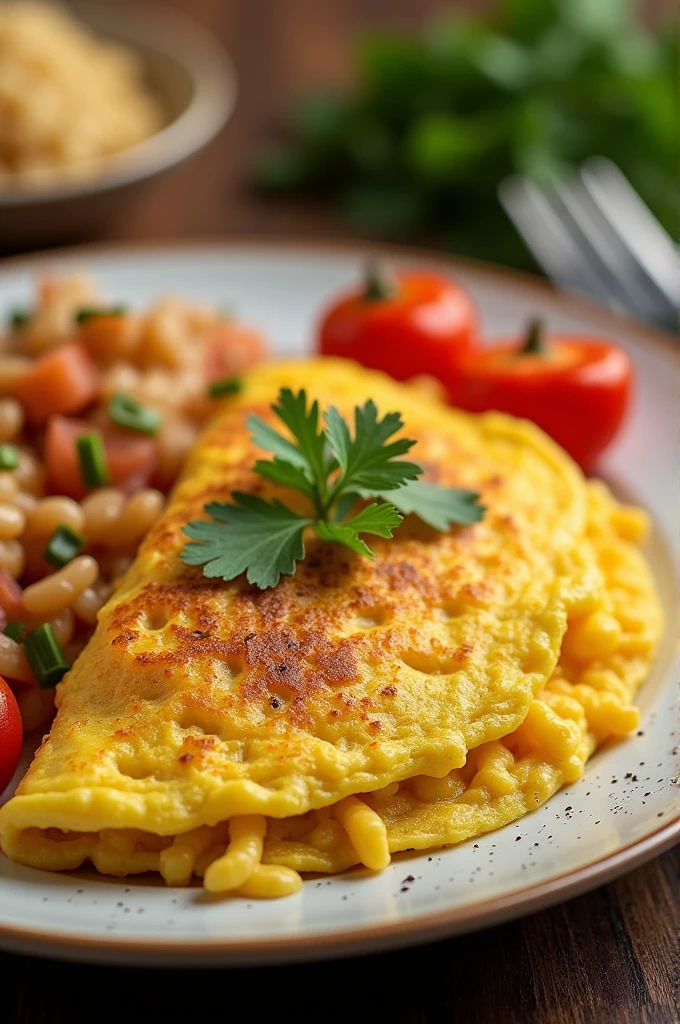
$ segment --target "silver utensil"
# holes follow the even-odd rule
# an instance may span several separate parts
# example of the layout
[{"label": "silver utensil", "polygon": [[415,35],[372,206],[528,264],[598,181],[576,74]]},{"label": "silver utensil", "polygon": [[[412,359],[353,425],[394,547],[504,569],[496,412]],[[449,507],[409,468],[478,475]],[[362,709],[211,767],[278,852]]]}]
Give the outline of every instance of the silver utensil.
[{"label": "silver utensil", "polygon": [[507,177],[499,186],[499,200],[545,272],[558,286],[603,300],[615,309],[626,310],[667,330],[678,332],[678,311],[680,307],[680,256],[672,240],[616,165],[604,157],[593,157],[570,177],[553,180],[547,190],[520,176]]}]

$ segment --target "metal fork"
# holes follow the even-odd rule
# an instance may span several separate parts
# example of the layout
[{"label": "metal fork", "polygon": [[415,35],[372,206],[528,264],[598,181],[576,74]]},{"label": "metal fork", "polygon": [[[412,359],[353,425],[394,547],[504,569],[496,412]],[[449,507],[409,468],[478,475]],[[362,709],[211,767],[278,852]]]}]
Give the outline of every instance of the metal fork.
[{"label": "metal fork", "polygon": [[678,332],[678,311],[680,307],[680,256],[672,240],[616,165],[604,157],[592,157],[570,178],[555,180],[547,190],[520,176],[506,178],[499,186],[499,200],[544,271],[558,286],[603,300],[615,309],[626,310],[667,330]]}]

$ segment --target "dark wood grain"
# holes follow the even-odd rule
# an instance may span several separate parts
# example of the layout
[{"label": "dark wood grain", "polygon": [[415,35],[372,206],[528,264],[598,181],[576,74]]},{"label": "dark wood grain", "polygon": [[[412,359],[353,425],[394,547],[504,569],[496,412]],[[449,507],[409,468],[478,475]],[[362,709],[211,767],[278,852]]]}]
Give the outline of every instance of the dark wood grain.
[{"label": "dark wood grain", "polygon": [[[5,1024],[101,1024],[139,1021],[228,1022],[239,1020],[350,1022],[367,1020],[403,1024],[674,1024],[680,1020],[678,933],[678,853],[670,853],[616,882],[568,903],[507,925],[458,939],[401,952],[331,963],[250,971],[160,971],[89,967],[0,954],[0,1021]],[[414,27],[441,4],[439,0],[172,0],[174,6],[194,15],[221,37],[234,57],[240,81],[239,105],[228,127],[201,154],[147,190],[111,228],[107,237],[119,239],[173,238],[182,236],[253,235],[338,236],[349,231],[321,207],[298,201],[270,202],[248,190],[247,171],[256,145],[273,129],[292,97],[311,83],[343,86],[350,83],[350,52],[358,29],[379,23]],[[649,4],[650,15],[669,8],[669,0]]]},{"label": "dark wood grain", "polygon": [[91,967],[0,955],[0,975],[4,978],[0,1018],[10,1024],[99,1024],[144,1021],[218,1021],[319,1022],[323,1024],[363,1022],[401,1024],[676,1024],[680,1018],[679,965],[676,934],[680,923],[677,900],[679,856],[676,850],[607,886],[565,904],[503,926],[445,942],[393,953],[327,963],[250,970],[170,971]]}]

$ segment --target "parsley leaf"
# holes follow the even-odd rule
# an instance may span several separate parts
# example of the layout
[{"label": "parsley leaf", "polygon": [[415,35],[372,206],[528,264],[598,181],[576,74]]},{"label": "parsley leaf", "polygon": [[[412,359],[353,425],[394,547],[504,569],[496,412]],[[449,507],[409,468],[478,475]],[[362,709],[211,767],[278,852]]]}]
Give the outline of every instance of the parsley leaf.
[{"label": "parsley leaf", "polygon": [[382,420],[378,420],[378,410],[370,399],[364,406],[355,408],[355,431],[352,439],[347,423],[335,407],[330,407],[325,414],[326,426],[325,434],[342,472],[336,488],[343,490],[365,488],[373,495],[383,489],[398,487],[422,474],[422,469],[414,463],[398,460],[397,456],[405,454],[416,442],[405,438],[386,443],[403,425],[399,413],[388,413]]},{"label": "parsley leaf", "polygon": [[[277,403],[271,409],[287,427],[298,443],[290,441],[259,417],[254,415],[249,416],[247,422],[253,442],[276,456],[273,463],[258,462],[255,466],[256,471],[270,480],[301,490],[313,503],[319,515],[324,515],[327,506],[328,492],[327,477],[337,464],[329,451],[325,435],[319,426],[319,409],[316,400],[307,410],[307,397],[304,389],[296,395],[289,389],[281,389]],[[287,463],[299,472],[290,472],[283,468],[283,463]]]},{"label": "parsley leaf", "polygon": [[258,460],[255,464],[254,469],[261,476],[274,482],[301,492],[313,502],[315,498],[315,490],[313,484],[309,480],[305,470],[276,456],[275,460]]},{"label": "parsley leaf", "polygon": [[247,419],[247,425],[251,432],[252,440],[260,447],[287,461],[309,474],[311,468],[307,459],[297,446],[277,432],[274,428],[256,415],[250,415]]},{"label": "parsley leaf", "polygon": [[[263,589],[275,586],[282,575],[293,575],[298,561],[305,557],[304,531],[311,527],[322,541],[340,543],[359,555],[373,556],[361,534],[390,538],[404,515],[413,513],[437,530],[446,530],[453,524],[466,524],[481,521],[485,511],[475,491],[440,487],[417,480],[423,471],[419,465],[400,459],[416,442],[393,436],[404,427],[399,412],[390,412],[381,419],[372,400],[355,409],[354,432],[334,406],[325,411],[322,425],[317,401],[308,406],[306,393],[282,389],[272,411],[290,432],[291,440],[257,415],[247,419],[253,442],[274,456],[271,460],[256,460],[254,469],[261,477],[302,494],[310,505],[308,516],[298,513],[276,498],[270,501],[248,493],[232,492],[233,503],[210,502],[204,509],[210,520],[192,520],[183,530],[190,541],[180,555],[185,564],[203,567],[204,576],[232,580],[245,572],[247,581]],[[351,515],[359,498],[384,499],[370,504]]]},{"label": "parsley leaf", "polygon": [[[445,488],[425,482],[417,480],[408,482],[397,490],[381,491],[378,496],[391,503],[403,514],[415,514],[423,521],[438,531],[446,531],[453,525],[468,525],[481,521],[486,510],[484,505],[479,504],[479,494],[474,491],[456,488]],[[372,490],[370,496],[375,496]]]},{"label": "parsley leaf", "polygon": [[313,523],[313,519],[301,516],[276,499],[270,503],[256,496],[240,492],[233,492],[234,505],[212,502],[204,510],[217,521],[193,521],[184,528],[184,533],[196,543],[186,545],[181,554],[182,561],[190,565],[202,565],[205,577],[231,580],[245,572],[248,581],[263,589],[275,586],[282,575],[293,575],[296,562],[304,557],[303,533],[305,528]]},{"label": "parsley leaf", "polygon": [[316,532],[320,539],[340,543],[357,553],[373,557],[373,553],[363,540],[358,537],[359,533],[367,533],[390,539],[393,535],[392,531],[400,524],[403,518],[390,503],[372,503],[363,509],[353,517],[342,522],[328,522],[320,519],[315,525]]},{"label": "parsley leaf", "polygon": [[290,389],[282,389],[279,395],[278,405],[273,405],[273,410],[282,422],[286,425],[298,442],[298,448],[307,461],[314,478],[319,480],[328,475],[325,437],[319,426],[319,413],[318,402],[314,401],[307,411],[307,397],[304,389],[295,396]]}]

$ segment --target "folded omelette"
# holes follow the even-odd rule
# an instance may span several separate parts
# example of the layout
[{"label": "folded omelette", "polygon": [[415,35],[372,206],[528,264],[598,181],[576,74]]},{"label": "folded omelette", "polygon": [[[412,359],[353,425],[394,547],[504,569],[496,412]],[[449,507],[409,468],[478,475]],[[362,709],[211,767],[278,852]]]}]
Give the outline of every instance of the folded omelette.
[{"label": "folded omelette", "polygon": [[[233,891],[251,896],[281,896],[300,888],[300,871],[340,871],[357,862],[380,870],[395,851],[454,843],[514,820],[578,776],[595,745],[636,728],[633,693],[647,673],[660,628],[660,613],[648,567],[636,547],[645,531],[643,513],[617,504],[603,485],[588,484],[566,454],[531,424],[496,414],[475,417],[448,408],[416,389],[343,361],[324,359],[266,365],[246,376],[241,394],[227,400],[194,449],[164,515],[151,529],[117,591],[100,613],[95,635],[57,690],[58,715],[14,797],[0,811],[0,844],[9,858],[49,870],[72,869],[89,860],[105,874],[159,871],[168,884],[186,884],[197,874],[210,891]],[[415,445],[411,454],[434,483],[478,490],[488,511],[482,522],[440,533],[409,516],[390,540],[373,540],[374,560],[310,538],[305,560],[273,589],[261,592],[241,578],[226,584],[180,562],[184,526],[211,500],[228,500],[233,489],[281,498],[294,507],[303,499],[256,476],[252,466],[262,453],[251,440],[245,419],[252,412],[274,422],[270,407],[281,387],[302,388],[324,408],[334,404],[346,418],[370,396],[382,413],[398,410]]]}]

